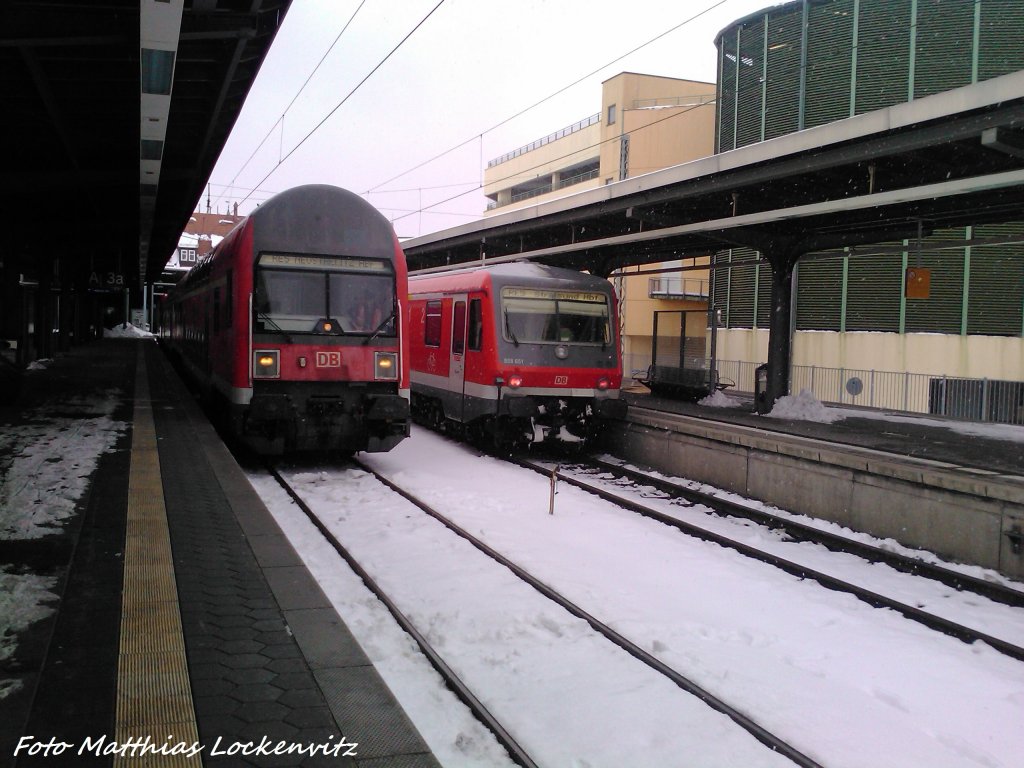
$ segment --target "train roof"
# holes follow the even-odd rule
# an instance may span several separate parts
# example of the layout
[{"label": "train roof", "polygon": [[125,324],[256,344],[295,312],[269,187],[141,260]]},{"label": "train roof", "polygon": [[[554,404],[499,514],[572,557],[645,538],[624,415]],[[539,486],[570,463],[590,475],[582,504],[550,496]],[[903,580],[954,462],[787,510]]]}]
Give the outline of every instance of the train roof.
[{"label": "train roof", "polygon": [[337,254],[394,259],[397,240],[390,222],[373,206],[354,193],[332,185],[312,184],[295,187],[275,195],[248,216],[253,226],[254,252],[275,251],[327,254]]},{"label": "train roof", "polygon": [[611,284],[604,278],[574,270],[526,261],[487,266],[478,266],[428,274],[410,276],[410,291],[453,291],[485,288],[491,286],[498,288],[508,285],[558,287],[578,289],[582,288],[607,292],[611,292]]}]

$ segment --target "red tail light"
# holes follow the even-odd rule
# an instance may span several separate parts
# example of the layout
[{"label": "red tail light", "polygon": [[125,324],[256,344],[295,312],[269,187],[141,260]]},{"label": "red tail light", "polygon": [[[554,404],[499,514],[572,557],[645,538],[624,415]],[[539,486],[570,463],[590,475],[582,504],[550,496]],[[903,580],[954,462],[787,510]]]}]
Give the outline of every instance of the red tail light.
[{"label": "red tail light", "polygon": [[597,383],[597,389],[602,390],[606,390],[609,388],[610,384],[609,380],[605,378],[600,378]]}]

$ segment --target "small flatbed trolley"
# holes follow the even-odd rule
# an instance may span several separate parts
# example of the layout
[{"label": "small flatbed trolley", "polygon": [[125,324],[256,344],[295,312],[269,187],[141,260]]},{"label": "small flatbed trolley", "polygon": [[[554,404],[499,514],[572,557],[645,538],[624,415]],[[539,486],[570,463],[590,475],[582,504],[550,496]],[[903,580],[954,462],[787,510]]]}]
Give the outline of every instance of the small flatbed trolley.
[{"label": "small flatbed trolley", "polygon": [[230,431],[258,453],[271,455],[301,451],[388,451],[409,434],[410,421],[407,354],[403,330],[408,281],[404,254],[387,219],[357,195],[333,186],[305,185],[283,192],[265,202],[243,221],[174,288],[161,308],[161,341],[179,357],[205,397],[226,420]]}]

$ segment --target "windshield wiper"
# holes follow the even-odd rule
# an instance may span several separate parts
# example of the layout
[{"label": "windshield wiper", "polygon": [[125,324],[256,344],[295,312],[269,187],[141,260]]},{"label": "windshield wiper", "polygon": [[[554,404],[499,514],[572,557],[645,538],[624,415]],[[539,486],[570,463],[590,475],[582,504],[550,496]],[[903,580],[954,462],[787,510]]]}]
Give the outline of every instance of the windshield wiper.
[{"label": "windshield wiper", "polygon": [[519,345],[518,339],[512,330],[509,321],[509,313],[505,309],[504,314],[505,327],[508,334],[516,347],[520,346]]},{"label": "windshield wiper", "polygon": [[262,312],[257,312],[257,319],[261,321],[266,325],[269,325],[271,330],[277,331],[283,335],[287,343],[293,343],[291,336],[288,332],[284,331],[270,315]]},{"label": "windshield wiper", "polygon": [[385,328],[395,319],[395,312],[393,311],[370,335],[366,337],[362,343],[364,345],[368,345],[371,340],[372,340],[382,333]]}]

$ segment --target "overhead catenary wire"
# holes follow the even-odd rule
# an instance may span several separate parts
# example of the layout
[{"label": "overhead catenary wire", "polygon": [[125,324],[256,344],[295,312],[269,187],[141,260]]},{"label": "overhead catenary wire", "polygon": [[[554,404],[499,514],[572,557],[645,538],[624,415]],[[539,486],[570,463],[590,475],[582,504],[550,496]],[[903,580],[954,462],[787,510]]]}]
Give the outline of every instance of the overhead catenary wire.
[{"label": "overhead catenary wire", "polygon": [[487,129],[381,183],[366,190],[365,194],[377,191],[381,187],[407,175],[473,142],[481,139],[485,135],[501,127],[590,78],[603,70],[674,32],[729,1],[730,0],[719,0],[703,10],[627,52],[622,54],[539,100],[533,104],[504,119]]},{"label": "overhead catenary wire", "polygon": [[[621,137],[613,136],[582,148],[577,148],[566,154],[555,158],[547,158],[544,162],[518,171],[511,175],[492,180],[490,184],[501,184],[542,168],[548,167],[553,163],[578,155],[582,151],[599,147],[607,143],[618,141]],[[633,134],[653,127],[665,121],[679,117],[695,109],[717,104],[717,98],[681,109],[663,118],[648,123],[633,130]],[[648,42],[613,60],[610,64],[614,63],[672,32],[722,4],[724,2],[717,3]],[[483,188],[484,184],[480,184],[475,188],[443,199],[429,205],[426,208],[412,212],[421,214],[445,203],[449,203]],[[819,57],[816,62],[817,65],[837,60],[843,55],[848,55],[859,47],[851,44],[849,48],[838,48],[833,50],[830,55]],[[790,66],[779,68],[776,73],[791,74],[795,71],[806,70],[809,64],[799,60]],[[735,93],[741,97],[762,90],[763,84],[759,82],[744,88],[736,88]],[[553,96],[591,76],[605,67],[602,67],[568,86],[556,92]],[[411,172],[444,155],[447,151],[411,169],[405,173]],[[496,125],[492,130],[519,116],[533,107],[529,107],[505,121]],[[466,141],[448,151],[453,151],[470,142]],[[550,96],[533,105],[534,107],[546,101]],[[395,218],[396,222],[412,214]],[[391,178],[391,180],[399,178],[404,174]]]},{"label": "overhead catenary wire", "polygon": [[[317,131],[390,59],[426,22],[446,0],[440,0],[436,4],[362,79],[359,83],[355,86],[286,154],[280,158],[278,163],[254,186],[259,187]],[[249,194],[240,202],[244,202],[249,199]]]},{"label": "overhead catenary wire", "polygon": [[281,138],[283,143],[283,122],[285,117],[322,65],[328,56],[335,47],[360,11],[367,0],[361,0],[360,4],[351,15],[327,50],[320,59],[283,111],[281,115],[270,128],[249,157],[245,161],[232,179],[230,185],[225,185],[225,189],[233,189],[237,179],[264,145],[278,125],[282,125]]}]

